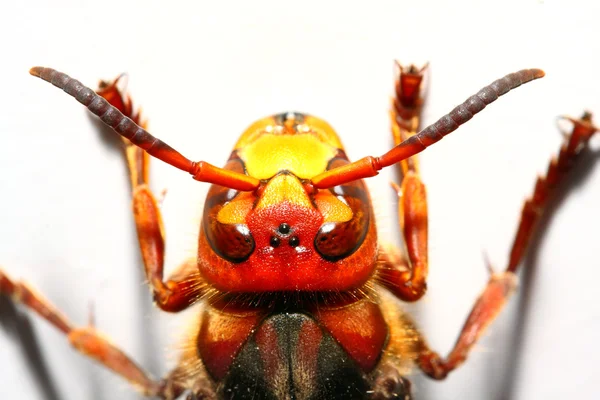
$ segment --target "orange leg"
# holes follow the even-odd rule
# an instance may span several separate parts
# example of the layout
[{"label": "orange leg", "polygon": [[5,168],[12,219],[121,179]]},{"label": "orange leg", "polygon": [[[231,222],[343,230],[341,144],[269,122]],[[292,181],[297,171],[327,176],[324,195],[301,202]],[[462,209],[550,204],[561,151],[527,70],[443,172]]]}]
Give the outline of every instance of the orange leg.
[{"label": "orange leg", "polygon": [[[394,249],[382,254],[378,275],[379,281],[399,298],[405,301],[415,301],[422,297],[426,290],[426,280],[428,272],[428,218],[426,189],[419,176],[417,156],[413,156],[400,162],[402,177],[401,186],[393,184],[399,199],[399,220],[406,245],[406,252],[408,256],[408,262],[401,259]],[[390,114],[394,141],[396,145],[405,141],[416,134],[420,127],[421,112],[424,99],[421,93],[421,85],[427,65],[419,69],[412,65],[406,68],[397,63],[400,73],[396,85],[396,95],[393,100]]]},{"label": "orange leg", "polygon": [[568,117],[561,117],[573,123],[572,133],[566,135],[564,143],[561,147],[557,156],[551,160],[545,177],[538,177],[532,197],[526,200],[523,207],[519,227],[511,250],[509,264],[506,270],[514,272],[522,259],[533,234],[535,226],[557,186],[565,177],[572,166],[577,160],[583,149],[585,149],[590,139],[600,129],[593,125],[591,113],[585,111],[580,120]]},{"label": "orange leg", "polygon": [[104,338],[91,326],[78,328],[73,326],[66,317],[38,293],[24,283],[12,281],[0,268],[0,295],[6,295],[23,304],[35,312],[58,329],[67,336],[70,343],[79,352],[95,360],[125,378],[143,394],[147,396],[158,396],[164,398],[163,393],[166,387],[163,383],[152,380],[144,371],[119,349]]},{"label": "orange leg", "polygon": [[474,305],[450,354],[444,359],[430,349],[423,343],[423,349],[417,361],[421,369],[432,378],[443,379],[451,371],[459,366],[465,361],[470,350],[484,332],[487,327],[503,308],[517,284],[516,270],[521,262],[534,232],[536,225],[557,185],[564,180],[573,163],[576,162],[582,150],[586,147],[589,140],[599,129],[592,124],[591,114],[585,113],[581,119],[569,119],[574,125],[572,132],[567,137],[559,152],[558,157],[552,159],[545,177],[538,177],[532,197],[525,201],[518,229],[514,240],[508,265],[503,273],[493,273],[488,283]]},{"label": "orange leg", "polygon": [[[125,151],[133,192],[133,210],[141,252],[147,279],[153,293],[156,304],[164,311],[173,312],[181,311],[196,301],[204,294],[205,288],[193,261],[183,264],[175,277],[166,281],[163,280],[164,255],[164,232],[161,215],[157,202],[148,185],[149,177],[149,155],[143,150],[132,143],[129,139],[122,137],[125,147]],[[114,107],[137,124],[145,128],[145,121],[141,121],[139,113],[135,112],[130,98],[119,90],[117,86],[120,76],[112,82],[100,82],[98,93]]]}]

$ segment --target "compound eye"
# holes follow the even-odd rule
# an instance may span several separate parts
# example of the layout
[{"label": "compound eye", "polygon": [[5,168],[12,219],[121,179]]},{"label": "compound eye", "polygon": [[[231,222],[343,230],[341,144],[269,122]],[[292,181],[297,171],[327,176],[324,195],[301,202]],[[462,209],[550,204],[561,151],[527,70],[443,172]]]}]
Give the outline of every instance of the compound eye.
[{"label": "compound eye", "polygon": [[327,223],[322,226],[315,237],[314,246],[318,253],[325,259],[329,261],[337,261],[350,255],[359,248],[363,241],[368,227],[368,216],[360,215],[355,215],[350,221],[341,223]]},{"label": "compound eye", "polygon": [[229,261],[236,263],[244,261],[251,255],[255,247],[255,241],[250,231],[246,225],[242,224],[223,224],[215,221],[206,233],[210,244],[217,254]]},{"label": "compound eye", "polygon": [[[370,219],[370,211],[368,208],[369,201],[366,189],[364,185],[361,181],[356,181],[348,184],[331,188],[330,191],[349,206],[353,214],[351,219],[345,222],[327,222],[321,226],[314,240],[314,246],[317,252],[325,259],[329,261],[336,261],[349,256],[357,250],[363,242],[369,229]],[[337,158],[332,160],[328,169],[347,164],[347,160]]]},{"label": "compound eye", "polygon": [[[221,223],[217,217],[221,209],[228,203],[235,199],[240,194],[237,191],[217,185],[212,185],[209,191],[204,209],[203,222],[204,232],[208,242],[213,250],[221,257],[231,262],[238,263],[247,260],[254,250],[255,246],[255,241],[248,227],[245,223]],[[224,169],[242,173],[245,171],[243,163],[238,159],[230,159]]]}]

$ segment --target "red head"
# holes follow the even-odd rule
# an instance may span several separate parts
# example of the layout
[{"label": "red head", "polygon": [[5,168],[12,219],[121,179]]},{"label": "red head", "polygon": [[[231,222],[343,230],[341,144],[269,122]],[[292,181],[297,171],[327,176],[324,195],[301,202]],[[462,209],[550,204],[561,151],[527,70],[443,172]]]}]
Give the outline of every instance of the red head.
[{"label": "red head", "polygon": [[329,189],[315,189],[308,183],[311,178],[325,171],[348,163],[336,134],[330,126],[320,119],[295,113],[288,113],[265,118],[255,123],[242,135],[225,169],[250,175],[262,181],[260,187],[253,192],[242,192],[215,185],[211,187],[207,199],[199,241],[198,263],[202,276],[219,290],[234,292],[294,291],[339,291],[359,287],[369,278],[373,271],[376,258],[376,233],[368,194],[362,180]]}]

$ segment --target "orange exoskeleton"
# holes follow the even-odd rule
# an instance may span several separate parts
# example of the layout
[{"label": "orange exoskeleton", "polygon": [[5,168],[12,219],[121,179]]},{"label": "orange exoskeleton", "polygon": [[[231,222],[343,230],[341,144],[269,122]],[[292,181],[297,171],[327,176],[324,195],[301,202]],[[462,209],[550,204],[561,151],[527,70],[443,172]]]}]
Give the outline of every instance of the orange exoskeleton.
[{"label": "orange exoskeleton", "polygon": [[[184,395],[194,399],[412,399],[411,389],[406,374],[415,365],[432,378],[441,379],[465,361],[469,351],[505,304],[516,283],[515,272],[549,196],[596,131],[589,114],[572,120],[574,127],[556,159],[551,162],[547,176],[538,180],[533,197],[525,203],[508,268],[499,273],[493,273],[471,312],[451,353],[445,358],[432,351],[409,317],[403,312],[399,301],[415,302],[425,294],[428,271],[427,246],[427,205],[425,187],[420,178],[415,155],[459,127],[497,98],[520,85],[543,76],[542,70],[522,70],[491,83],[433,124],[420,131],[420,118],[423,101],[421,84],[426,68],[399,66],[391,114],[392,130],[396,146],[384,155],[350,162],[334,129],[322,119],[299,112],[286,112],[258,120],[241,135],[223,169],[201,161],[195,163],[147,132],[129,98],[118,89],[115,82],[103,82],[97,93],[66,75],[48,68],[34,67],[31,73],[66,91],[123,137],[133,190],[133,209],[146,275],[158,308],[174,313],[200,302],[198,323],[177,367],[160,382],[151,378],[126,355],[91,328],[77,328],[39,294],[0,271],[0,293],[11,295],[62,331],[76,349],[124,377],[146,395],[169,400]],[[197,180],[211,183],[198,236],[197,258],[184,263],[167,279],[163,278],[164,240],[161,215],[155,198],[148,186],[149,154],[191,174]],[[401,166],[402,180],[395,188],[400,199],[400,222],[405,241],[405,252],[380,246],[371,201],[363,179],[374,176],[380,169],[397,164]]]}]

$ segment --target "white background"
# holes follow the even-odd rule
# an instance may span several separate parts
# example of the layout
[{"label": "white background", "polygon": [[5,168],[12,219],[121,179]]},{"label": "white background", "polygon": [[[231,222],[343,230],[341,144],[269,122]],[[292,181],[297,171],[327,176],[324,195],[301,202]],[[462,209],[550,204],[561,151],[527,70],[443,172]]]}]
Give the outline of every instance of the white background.
[{"label": "white background", "polygon": [[[522,68],[543,67],[548,76],[505,96],[461,129],[422,154],[422,172],[429,192],[431,272],[428,295],[412,311],[432,346],[444,354],[451,348],[470,306],[487,279],[482,254],[485,250],[497,268],[504,267],[523,199],[531,192],[536,173],[542,172],[561,142],[554,118],[562,113],[578,116],[586,109],[600,113],[598,2],[587,1],[504,1],[476,3],[463,1],[316,2],[251,1],[215,2],[101,1],[32,1],[0,5],[0,35],[2,90],[0,101],[0,264],[11,276],[27,279],[78,324],[86,324],[90,302],[95,305],[97,326],[157,377],[165,374],[176,358],[177,341],[186,320],[154,311],[143,280],[129,204],[128,177],[115,141],[99,134],[93,119],[73,99],[26,73],[33,64],[58,68],[94,87],[99,78],[109,79],[128,71],[130,89],[150,121],[150,131],[192,159],[203,159],[218,165],[225,161],[238,135],[256,118],[287,110],[298,110],[324,117],[339,131],[351,159],[384,153],[391,144],[387,113],[393,81],[392,61],[431,63],[430,88],[425,118],[430,123],[493,79]],[[515,299],[472,354],[467,364],[441,383],[422,378],[417,370],[413,376],[415,399],[600,399],[597,374],[600,361],[599,241],[600,229],[600,164],[598,153],[585,156],[572,185],[563,186],[545,233],[525,265],[532,272]],[[122,381],[72,351],[60,333],[34,317],[15,313],[4,300],[0,309],[0,399],[136,399],[134,392]],[[209,187],[170,167],[152,162],[152,180],[155,190],[169,189],[163,207],[167,232],[168,269],[193,254],[203,195]],[[370,180],[383,238],[396,241],[395,199],[389,185],[391,173]]]}]

